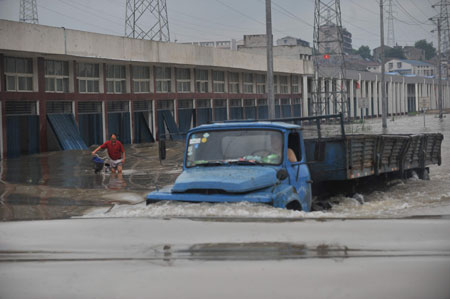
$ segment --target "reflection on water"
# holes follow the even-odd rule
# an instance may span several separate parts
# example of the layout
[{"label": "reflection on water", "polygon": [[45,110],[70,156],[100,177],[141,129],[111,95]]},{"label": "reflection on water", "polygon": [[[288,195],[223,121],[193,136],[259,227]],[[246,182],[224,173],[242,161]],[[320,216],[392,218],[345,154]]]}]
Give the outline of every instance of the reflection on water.
[{"label": "reflection on water", "polygon": [[[101,172],[97,174],[94,173],[91,151],[65,151],[44,153],[1,161],[0,208],[0,220],[23,220],[64,218],[83,215],[88,209],[98,206],[106,206],[115,203],[127,203],[129,198],[139,197],[143,199],[145,194],[157,186],[163,186],[173,181],[179,173],[183,156],[183,143],[168,143],[167,160],[161,164],[158,157],[156,144],[142,144],[126,146],[127,160],[122,174],[117,174]],[[122,193],[120,198],[112,196],[119,191]]]}]

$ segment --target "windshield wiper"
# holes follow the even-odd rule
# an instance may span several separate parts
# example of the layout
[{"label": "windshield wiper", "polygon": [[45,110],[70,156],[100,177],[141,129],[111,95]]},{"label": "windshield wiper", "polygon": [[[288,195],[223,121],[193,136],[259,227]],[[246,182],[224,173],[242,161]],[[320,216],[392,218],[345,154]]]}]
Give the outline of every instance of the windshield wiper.
[{"label": "windshield wiper", "polygon": [[212,166],[220,166],[225,164],[224,162],[218,161],[207,161],[209,162],[199,163],[194,164],[194,166],[203,166],[207,167]]},{"label": "windshield wiper", "polygon": [[234,160],[230,161],[227,161],[228,164],[245,165],[261,165],[265,164],[261,162],[256,160]]}]

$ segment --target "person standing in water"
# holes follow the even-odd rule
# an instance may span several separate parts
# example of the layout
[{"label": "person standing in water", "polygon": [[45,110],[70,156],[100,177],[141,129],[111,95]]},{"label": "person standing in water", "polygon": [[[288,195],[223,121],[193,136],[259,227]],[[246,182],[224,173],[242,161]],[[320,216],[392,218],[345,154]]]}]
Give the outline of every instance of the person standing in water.
[{"label": "person standing in water", "polygon": [[112,134],[110,140],[107,141],[92,152],[92,155],[94,155],[101,149],[107,149],[111,162],[111,169],[113,173],[115,173],[117,168],[118,173],[122,173],[122,169],[123,165],[125,162],[125,153],[124,148],[122,144],[117,138],[115,134]]}]

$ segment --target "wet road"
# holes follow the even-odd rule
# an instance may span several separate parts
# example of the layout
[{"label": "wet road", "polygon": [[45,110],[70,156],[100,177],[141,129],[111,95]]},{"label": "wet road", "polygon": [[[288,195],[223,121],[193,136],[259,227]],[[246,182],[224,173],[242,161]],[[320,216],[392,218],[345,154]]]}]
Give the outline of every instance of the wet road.
[{"label": "wet road", "polygon": [[110,207],[115,203],[133,203],[142,202],[146,193],[150,190],[166,185],[173,181],[180,172],[183,156],[184,145],[180,143],[168,143],[167,160],[161,164],[158,157],[156,144],[142,144],[126,146],[127,158],[123,175],[106,173],[94,174],[90,151],[66,151],[45,153],[1,161],[0,203],[0,220],[32,220],[68,218],[74,216],[80,216],[90,209],[97,206]]},{"label": "wet road", "polygon": [[178,219],[132,218],[56,220],[47,221],[7,222],[0,225],[0,298],[258,298],[420,298],[443,299],[450,297],[450,218],[429,219],[324,220],[284,221],[242,221],[238,219],[217,221]]}]

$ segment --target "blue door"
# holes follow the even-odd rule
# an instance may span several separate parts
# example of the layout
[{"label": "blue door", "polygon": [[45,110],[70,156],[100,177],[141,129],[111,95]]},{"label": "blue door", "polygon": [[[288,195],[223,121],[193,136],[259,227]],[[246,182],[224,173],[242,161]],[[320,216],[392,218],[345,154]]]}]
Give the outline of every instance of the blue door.
[{"label": "blue door", "polygon": [[305,164],[306,160],[305,150],[303,145],[301,133],[295,130],[290,132],[286,137],[285,143],[288,145],[285,154],[287,158],[288,152],[288,148],[292,150],[295,154],[297,162],[292,162],[287,159],[287,169],[289,176],[291,184],[295,187],[300,198],[300,202],[302,209],[306,211],[310,211],[311,205],[312,196],[311,189],[311,181],[310,172],[308,167],[309,166]]}]

